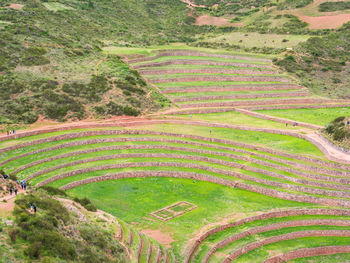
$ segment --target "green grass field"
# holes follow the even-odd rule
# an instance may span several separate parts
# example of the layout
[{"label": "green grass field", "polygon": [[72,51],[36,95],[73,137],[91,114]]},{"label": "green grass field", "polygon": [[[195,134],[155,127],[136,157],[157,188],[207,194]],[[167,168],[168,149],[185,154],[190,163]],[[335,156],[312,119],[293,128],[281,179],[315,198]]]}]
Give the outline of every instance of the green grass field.
[{"label": "green grass field", "polygon": [[[239,215],[243,217],[255,211],[258,207],[259,211],[268,211],[280,207],[296,207],[309,206],[311,205],[278,200],[257,194],[209,183],[183,179],[153,178],[146,179],[131,179],[115,180],[86,185],[70,190],[69,192],[79,197],[88,197],[100,208],[121,218],[127,222],[135,225],[140,229],[161,229],[162,232],[168,233],[175,240],[173,246],[177,255],[181,255],[181,249],[185,242],[205,225],[222,220],[226,217],[235,217]],[[170,220],[166,222],[161,222],[147,219],[150,213],[178,201],[187,201],[198,206],[198,208],[182,216]]]},{"label": "green grass field", "polygon": [[226,43],[238,45],[250,48],[255,47],[260,47],[287,48],[294,47],[300,43],[306,41],[311,36],[299,35],[293,35],[271,34],[261,34],[254,32],[245,33],[241,32],[232,32],[225,34],[221,35],[207,39],[206,41],[210,42],[219,43]]},{"label": "green grass field", "polygon": [[350,116],[350,108],[329,108],[311,109],[307,109],[302,109],[280,110],[262,110],[257,112],[273,116],[291,119],[292,120],[298,121],[315,124],[323,126],[326,125],[338,117],[343,116]]}]

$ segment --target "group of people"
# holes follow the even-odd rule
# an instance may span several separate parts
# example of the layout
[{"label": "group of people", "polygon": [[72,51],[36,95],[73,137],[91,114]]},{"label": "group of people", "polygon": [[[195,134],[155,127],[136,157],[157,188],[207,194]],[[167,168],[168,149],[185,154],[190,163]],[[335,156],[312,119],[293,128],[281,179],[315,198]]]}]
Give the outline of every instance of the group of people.
[{"label": "group of people", "polygon": [[16,134],[16,130],[12,130],[12,131],[11,130],[7,130],[7,136],[11,135],[11,132],[13,133],[12,134]]},{"label": "group of people", "polygon": [[14,191],[15,195],[17,195],[18,191],[18,189],[15,185],[14,189],[11,185],[9,189],[10,195],[12,195]]},{"label": "group of people", "polygon": [[[11,185],[9,188],[9,191],[11,196],[14,192],[15,194],[16,196],[18,192],[18,190],[17,186],[12,187]],[[17,183],[21,185],[21,189],[23,190],[27,190],[27,184],[25,180],[24,180],[20,182],[19,181],[18,179],[17,182]]]},{"label": "group of people", "polygon": [[[293,123],[293,127],[295,127],[299,125],[297,124],[299,123],[295,122]],[[287,122],[285,123],[286,127],[288,127],[288,123]]]},{"label": "group of people", "polygon": [[[26,181],[24,180],[20,182],[21,188],[23,190],[27,190],[27,188]],[[17,181],[18,183],[18,180]]]}]

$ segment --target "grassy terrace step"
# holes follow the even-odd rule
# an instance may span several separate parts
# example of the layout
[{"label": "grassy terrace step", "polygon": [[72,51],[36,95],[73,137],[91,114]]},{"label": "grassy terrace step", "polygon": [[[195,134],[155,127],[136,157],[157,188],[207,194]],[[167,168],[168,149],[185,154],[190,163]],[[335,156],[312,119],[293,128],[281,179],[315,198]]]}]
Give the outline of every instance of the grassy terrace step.
[{"label": "grassy terrace step", "polygon": [[203,70],[237,70],[242,71],[240,70],[245,70],[254,71],[251,73],[256,73],[257,75],[259,71],[271,71],[276,72],[276,70],[272,67],[267,67],[269,68],[264,67],[258,68],[260,67],[249,67],[249,69],[248,70],[247,67],[231,66],[219,65],[212,64],[214,65],[203,65],[199,64],[195,65],[187,64],[170,64],[162,66],[157,66],[157,63],[156,66],[152,66],[139,69],[137,70],[140,72],[154,71],[163,70],[192,70],[196,71]]},{"label": "grassy terrace step", "polygon": [[[206,88],[209,86],[215,87],[222,86],[220,87],[234,86],[238,87],[241,86],[256,86],[254,85],[260,86],[264,85],[265,86],[271,86],[278,85],[282,86],[285,85],[289,85],[288,83],[284,83],[276,81],[186,81],[188,82],[161,83],[156,85],[159,89],[164,90],[162,89],[176,88],[180,88],[184,89],[186,88],[201,87]],[[296,84],[291,84],[294,85]]]},{"label": "grassy terrace step", "polygon": [[210,68],[206,67],[204,68],[195,69],[191,68],[163,69],[141,70],[139,70],[139,73],[148,77],[152,77],[155,75],[167,75],[172,76],[176,75],[193,74],[237,74],[260,75],[272,75],[279,74],[279,72],[278,71],[270,70],[256,70],[238,69],[216,68]]},{"label": "grassy terrace step", "polygon": [[[242,166],[246,161],[253,163],[283,171],[290,172],[306,178],[311,178],[315,180],[319,180],[332,181],[341,183],[345,183],[347,179],[335,178],[326,176],[302,172],[297,169],[310,171],[314,173],[318,173],[345,177],[349,175],[349,171],[341,171],[328,169],[321,167],[316,167],[293,161],[282,159],[276,156],[271,156],[245,150],[199,143],[171,140],[163,140],[147,138],[132,138],[133,146],[129,144],[121,143],[105,146],[99,144],[85,150],[75,151],[58,151],[50,152],[49,155],[34,156],[36,161],[31,158],[22,159],[9,165],[3,166],[8,172],[14,173],[22,177],[27,177],[29,174],[31,178],[39,175],[38,169],[42,164],[46,168],[53,169],[49,165],[61,164],[63,166],[62,162],[66,162],[83,160],[89,158],[108,158],[106,156],[130,152],[143,152],[143,154],[151,153],[157,151],[172,153],[172,152],[182,154],[193,156],[201,156],[209,158],[216,158],[225,161],[225,160],[238,162],[242,161]],[[134,142],[140,139],[140,144]],[[36,157],[42,157],[37,161]],[[228,166],[229,163],[222,163]],[[24,174],[21,173],[25,170]],[[120,158],[123,158],[121,154]],[[293,167],[298,169],[290,168]]]},{"label": "grassy terrace step", "polygon": [[287,83],[292,81],[291,79],[281,76],[260,76],[238,75],[202,75],[204,76],[196,75],[188,76],[168,78],[154,78],[147,80],[151,83],[156,84],[161,83],[159,84],[169,83],[176,84],[180,85],[180,83],[184,83],[200,82],[204,83],[213,82],[220,82],[216,84],[218,84],[223,82],[229,84],[230,82],[234,82],[238,83],[243,82],[248,82],[252,83],[257,82],[270,82]]},{"label": "grassy terrace step", "polygon": [[232,91],[236,91],[234,92],[241,91],[248,92],[261,91],[272,92],[276,91],[295,90],[300,90],[301,88],[300,86],[293,84],[257,84],[253,85],[249,84],[247,85],[235,85],[229,86],[225,85],[219,86],[220,85],[206,86],[201,86],[179,87],[174,87],[168,88],[159,86],[157,87],[162,88],[162,93],[179,93],[183,92],[183,93],[206,92],[213,92]]},{"label": "grassy terrace step", "polygon": [[270,99],[248,100],[233,101],[223,102],[217,102],[213,101],[182,104],[181,105],[182,108],[186,108],[207,107],[217,107],[240,106],[250,106],[255,105],[253,106],[262,105],[285,105],[308,104],[325,104],[344,103],[348,103],[348,101],[340,100],[317,99],[309,98],[289,98],[285,99],[279,98],[277,99]]},{"label": "grassy terrace step", "polygon": [[[306,158],[302,156],[274,150],[268,148],[260,147],[245,143],[246,142],[250,143],[258,141],[260,145],[268,145],[274,147],[273,140],[276,139],[279,143],[277,149],[287,149],[281,146],[281,142],[289,139],[291,144],[295,147],[302,142],[300,146],[305,153],[309,143],[299,139],[287,136],[272,134],[274,135],[254,132],[243,132],[237,129],[234,134],[231,129],[217,128],[210,128],[210,134],[212,138],[202,136],[209,136],[209,129],[205,127],[200,127],[192,126],[191,130],[187,130],[186,126],[182,126],[174,125],[155,125],[150,129],[147,125],[148,130],[135,130],[124,131],[122,130],[107,130],[89,131],[89,133],[93,132],[95,136],[86,137],[86,132],[76,133],[70,134],[68,140],[59,135],[59,137],[55,136],[49,138],[45,133],[44,138],[32,142],[28,141],[23,144],[12,146],[4,151],[7,151],[1,155],[2,165],[19,158],[42,152],[50,151],[62,148],[61,144],[64,143],[65,147],[72,147],[76,143],[83,146],[86,142],[81,143],[80,140],[85,139],[100,139],[102,135],[104,139],[110,138],[114,141],[116,137],[125,137],[125,133],[130,137],[141,137],[145,135],[150,136],[168,136],[177,138],[181,137],[181,140],[198,142],[203,141],[208,142],[215,145],[228,146],[232,148],[241,147],[251,150],[256,150],[271,154],[276,154],[285,158],[290,158],[328,167],[345,169],[349,169],[349,166],[336,164],[331,162],[326,162],[315,159]],[[180,133],[172,133],[162,132],[163,128],[167,130],[170,128],[175,132]],[[99,141],[91,141],[87,144],[99,143]],[[192,136],[193,132],[201,136]],[[235,139],[239,141],[231,141]],[[55,147],[53,148],[46,148],[48,147]],[[313,146],[313,153],[315,148]]]},{"label": "grassy terrace step", "polygon": [[[129,164],[125,166],[127,170],[118,169],[104,170],[105,175],[100,171],[93,171],[97,169],[90,169],[94,174],[85,173],[84,175],[85,170],[80,171],[77,176],[70,176],[50,184],[48,184],[55,187],[59,187],[63,190],[70,189],[82,185],[110,180],[130,178],[160,178],[164,177],[169,178],[174,178],[193,179],[193,180],[209,182],[237,188],[274,197],[277,198],[305,203],[311,203],[321,205],[341,207],[350,207],[350,199],[338,199],[314,194],[310,195],[290,190],[280,189],[274,186],[262,185],[249,180],[247,181],[241,179],[237,180],[233,180],[232,176],[227,176],[194,168],[176,168],[179,166],[171,167],[167,164],[161,169],[158,167],[146,166],[141,168],[139,163],[135,169],[131,169]],[[120,167],[122,166],[111,166],[107,168]],[[214,169],[209,169],[212,171],[217,171]]]},{"label": "grassy terrace step", "polygon": [[[187,257],[186,262],[193,261],[206,263],[213,253],[217,252],[221,253],[224,251],[228,252],[233,249],[240,247],[245,243],[237,241],[244,238],[249,242],[253,242],[255,239],[245,238],[248,236],[255,235],[260,232],[266,232],[279,235],[282,231],[271,231],[275,229],[288,227],[289,222],[296,222],[295,226],[306,224],[302,222],[308,222],[312,221],[315,223],[309,223],[305,225],[348,225],[350,213],[348,210],[320,209],[297,209],[293,210],[283,210],[259,215],[242,219],[228,224],[216,227],[203,234],[194,245],[191,249]],[[286,229],[287,231],[297,229],[293,227],[290,230]],[[194,261],[193,254],[196,254]]]},{"label": "grassy terrace step", "polygon": [[270,62],[264,61],[259,61],[251,59],[251,60],[236,58],[237,59],[227,58],[212,57],[204,56],[184,56],[178,55],[180,56],[164,56],[157,58],[154,59],[150,61],[140,62],[131,63],[134,67],[150,63],[151,61],[152,63],[163,62],[180,60],[197,61],[201,61],[218,62],[239,63],[251,64],[260,65],[270,65]]},{"label": "grassy terrace step", "polygon": [[283,92],[283,93],[255,94],[232,95],[219,95],[203,96],[199,96],[201,95],[191,97],[187,96],[183,97],[177,97],[173,98],[173,101],[176,102],[199,101],[203,102],[206,101],[210,101],[227,100],[231,100],[238,99],[236,100],[245,99],[261,99],[282,98],[288,98],[305,97],[309,95],[307,92]]},{"label": "grassy terrace step", "polygon": [[342,108],[312,109],[308,109],[306,108],[302,109],[298,109],[288,110],[290,109],[282,110],[267,110],[257,111],[257,112],[274,116],[278,117],[287,118],[297,121],[304,121],[315,124],[320,125],[326,125],[332,121],[336,118],[340,116],[346,116],[350,115],[350,107],[340,107]]},{"label": "grassy terrace step", "polygon": [[242,60],[248,60],[260,62],[270,63],[273,62],[269,59],[265,58],[259,58],[251,56],[247,56],[228,54],[210,53],[197,51],[179,50],[161,50],[163,51],[158,51],[159,53],[153,56],[144,56],[139,58],[133,59],[129,59],[128,62],[132,64],[135,63],[139,62],[152,61],[163,57],[182,56],[187,56],[194,57],[192,56],[211,58],[221,59]]},{"label": "grassy terrace step", "polygon": [[[210,258],[213,254],[217,252],[221,253],[232,250],[232,248],[236,248],[243,246],[244,242],[245,244],[251,243],[254,236],[271,236],[294,232],[294,231],[303,230],[321,229],[328,230],[350,230],[350,222],[349,218],[343,219],[303,219],[301,218],[297,220],[286,221],[259,226],[249,228],[248,230],[240,230],[238,233],[229,235],[213,246],[204,257],[201,262],[203,263],[207,263]],[[238,245],[233,246],[235,242]],[[260,238],[255,238],[256,241]],[[245,243],[243,240],[247,240]]]},{"label": "grassy terrace step", "polygon": [[[299,162],[295,155],[287,155],[280,152],[274,152],[267,148],[260,148],[260,153],[253,150],[258,148],[248,145],[230,141],[226,141],[216,140],[212,142],[204,137],[197,137],[173,134],[163,134],[163,139],[152,137],[159,133],[143,132],[148,137],[141,137],[142,135],[133,135],[132,132],[126,131],[121,132],[128,135],[103,136],[99,130],[100,137],[83,137],[83,135],[76,134],[77,138],[73,140],[64,140],[53,143],[48,142],[39,144],[34,146],[20,147],[20,149],[10,152],[3,157],[8,159],[2,162],[2,166],[9,171],[13,171],[24,165],[27,165],[36,161],[36,163],[45,162],[45,158],[52,158],[64,154],[59,158],[74,156],[78,154],[83,154],[85,150],[91,153],[99,151],[103,151],[108,152],[108,149],[117,149],[127,142],[133,141],[133,144],[142,144],[138,146],[139,148],[143,144],[150,144],[154,148],[159,148],[156,143],[165,143],[169,146],[191,147],[188,151],[194,151],[200,147],[200,149],[215,150],[214,154],[232,153],[232,150],[236,154],[246,154],[260,158],[276,161],[281,164],[285,163],[293,166],[312,171],[316,171],[327,174],[342,175],[344,172],[338,172],[326,169],[303,164],[298,164]],[[330,163],[325,163],[315,162],[319,165],[330,165],[333,169],[335,166]],[[349,169],[349,166],[339,166],[339,168],[344,168]],[[291,160],[286,160],[286,157],[291,157]],[[271,157],[269,153],[275,153]],[[102,147],[110,147],[108,148],[100,148]],[[248,150],[243,148],[248,147]],[[178,137],[181,137],[180,141]],[[37,161],[38,159],[42,161]]]},{"label": "grassy terrace step", "polygon": [[[29,159],[26,165],[19,167],[14,172],[21,178],[25,178],[29,176],[32,178],[56,170],[74,165],[118,158],[135,158],[145,157],[150,158],[155,157],[180,158],[184,160],[210,162],[212,165],[217,164],[224,165],[238,168],[254,172],[262,173],[273,177],[306,184],[334,189],[341,189],[346,190],[346,186],[339,186],[331,184],[316,183],[306,181],[299,178],[294,178],[294,174],[307,179],[342,183],[346,183],[346,179],[336,178],[321,175],[306,173],[290,167],[298,167],[315,172],[344,176],[350,173],[348,172],[331,170],[322,168],[318,168],[298,163],[243,150],[238,149],[236,150],[224,147],[217,146],[213,146],[206,144],[192,144],[192,146],[200,146],[201,152],[194,148],[186,148],[191,145],[174,144],[175,141],[169,140],[167,145],[158,146],[152,142],[152,146],[148,145],[151,142],[146,138],[146,145],[124,146],[120,145],[116,146],[110,146],[107,148],[93,148],[76,152],[66,153],[60,156],[58,152],[49,154],[53,157],[45,159],[43,155],[40,161],[31,162]],[[225,150],[234,150],[239,155],[226,152],[217,152],[218,148]],[[260,169],[261,168],[269,171],[281,173],[279,174],[272,174]],[[250,166],[244,165],[246,161],[251,162]],[[250,154],[252,158],[241,154]],[[10,167],[7,167],[7,171],[11,171]],[[158,154],[154,154],[153,152],[158,152]],[[164,156],[160,152],[164,152]],[[176,153],[181,155],[173,155]],[[44,167],[45,171],[41,171]],[[133,141],[137,138],[132,138]],[[21,164],[24,164],[22,159]]]},{"label": "grassy terrace step", "polygon": [[[264,185],[265,186],[273,186],[285,189],[300,192],[304,192],[316,195],[322,195],[332,197],[349,198],[350,196],[349,192],[345,191],[340,192],[321,188],[324,185],[332,189],[337,185],[335,185],[320,183],[320,185],[315,183],[317,187],[305,187],[302,180],[300,184],[289,181],[278,179],[280,178],[289,179],[292,177],[284,177],[277,174],[269,173],[263,170],[246,167],[245,170],[238,170],[238,173],[234,170],[224,166],[221,166],[214,162],[209,166],[204,163],[197,162],[202,159],[195,158],[189,162],[184,162],[185,156],[178,156],[178,158],[184,157],[176,162],[172,159],[170,163],[168,159],[163,160],[159,158],[151,159],[153,157],[163,156],[162,155],[146,156],[150,159],[135,159],[133,163],[129,161],[119,163],[110,158],[110,162],[101,162],[89,163],[89,166],[84,165],[79,167],[74,166],[70,167],[64,171],[56,171],[56,175],[47,176],[47,175],[41,177],[41,181],[38,185],[42,186],[48,183],[77,175],[99,171],[106,171],[116,169],[124,169],[138,167],[176,167],[176,169],[183,169],[197,170],[203,173],[223,176],[229,178],[238,178],[250,183],[252,182]],[[338,186],[345,188],[341,190],[350,190],[345,186]],[[265,173],[269,176],[260,176]],[[304,181],[306,185],[309,182]],[[299,180],[293,180],[297,182]]]},{"label": "grassy terrace step", "polygon": [[[337,178],[314,174],[309,173],[281,165],[247,157],[227,154],[227,156],[237,157],[238,159],[223,158],[222,156],[208,155],[203,154],[197,155],[193,152],[186,152],[187,149],[179,148],[184,150],[179,152],[173,151],[164,151],[164,145],[163,148],[157,149],[157,148],[145,151],[136,150],[129,153],[118,154],[110,155],[105,155],[89,158],[92,154],[79,156],[79,158],[74,158],[74,163],[64,159],[57,159],[57,162],[44,163],[44,170],[41,171],[42,167],[41,165],[25,171],[23,175],[22,173],[16,175],[22,178],[26,178],[26,174],[31,175],[27,178],[33,178],[56,170],[55,175],[63,170],[57,171],[62,168],[84,164],[81,168],[86,167],[89,162],[105,161],[100,164],[100,165],[108,163],[104,160],[110,160],[122,158],[127,158],[128,161],[146,161],[141,158],[149,158],[149,161],[170,161],[166,158],[171,158],[171,161],[196,163],[199,162],[206,164],[210,163],[214,167],[229,169],[228,167],[238,168],[241,172],[244,170],[260,174],[266,174],[266,178],[271,177],[278,181],[284,181],[279,179],[307,184],[319,187],[324,187],[332,189],[350,190],[347,186],[343,185],[343,186],[326,182],[342,183],[346,183],[348,179]],[[252,162],[249,166],[245,165],[244,159],[245,160]],[[313,180],[319,180],[322,182],[313,182]],[[152,153],[160,150],[161,153]],[[68,163],[60,164],[62,162],[66,162]],[[180,160],[173,160],[177,158]],[[68,171],[66,168],[64,172]]]},{"label": "grassy terrace step", "polygon": [[140,69],[158,67],[162,66],[175,65],[191,65],[195,66],[199,65],[204,66],[226,66],[233,67],[246,68],[273,69],[273,67],[267,64],[258,64],[248,63],[247,61],[239,62],[238,61],[234,62],[207,60],[197,60],[189,59],[187,56],[187,59],[179,59],[179,58],[171,60],[171,59],[159,62],[158,61],[154,62],[140,63],[131,66],[135,69]]},{"label": "grassy terrace step", "polygon": [[251,72],[242,72],[214,73],[188,73],[184,72],[186,73],[166,74],[154,74],[145,76],[151,83],[153,80],[166,79],[176,79],[181,77],[182,78],[189,78],[194,77],[192,78],[217,77],[215,78],[222,77],[241,77],[239,76],[245,77],[258,78],[269,77],[278,78],[276,77],[288,79],[288,76],[274,72],[259,74],[255,74]]},{"label": "grassy terrace step", "polygon": [[[136,179],[132,179],[114,180],[85,185],[69,190],[69,193],[80,198],[88,196],[92,202],[104,210],[114,214],[119,217],[128,222],[133,222],[140,229],[159,229],[160,222],[163,229],[171,229],[171,236],[175,240],[172,246],[175,250],[176,258],[181,261],[181,252],[184,244],[190,239],[197,235],[199,230],[206,225],[219,221],[227,216],[233,217],[236,213],[242,215],[256,211],[256,206],[259,207],[259,211],[268,211],[273,208],[282,206],[287,207],[300,207],[305,205],[302,204],[275,199],[266,196],[213,184],[187,179],[165,178],[142,178]],[[171,204],[183,200],[195,204],[199,208],[189,213],[165,222],[161,222],[157,220],[145,220],[144,217],[149,217],[149,213]],[[208,197],[212,202],[207,202]],[[306,207],[311,206],[306,203]],[[233,215],[231,211],[235,211]]]},{"label": "grassy terrace step", "polygon": [[[211,251],[215,252],[214,244],[220,242],[228,237],[253,228],[296,220],[332,219],[343,220],[349,219],[350,214],[350,210],[330,209],[294,209],[290,210],[283,210],[270,212],[245,218],[222,225],[219,225],[209,230],[200,236],[190,249],[185,262],[193,261],[193,254],[196,253],[198,258],[202,258],[206,255],[211,256],[208,254],[210,247],[212,247]],[[197,251],[200,245],[200,252]]]},{"label": "grassy terrace step", "polygon": [[282,90],[244,90],[238,91],[240,90],[232,91],[212,91],[184,92],[176,92],[172,93],[170,92],[166,92],[169,96],[173,98],[180,97],[188,97],[207,96],[212,96],[239,95],[260,95],[264,94],[268,95],[289,93],[294,92],[302,92],[306,93],[307,92],[301,89],[297,90],[293,89],[284,89]]},{"label": "grassy terrace step", "polygon": [[[320,247],[312,248],[297,249],[299,250],[290,251],[280,255],[273,257],[269,258],[262,263],[272,263],[281,261],[284,262],[289,261],[295,259],[302,259],[306,257],[313,262],[318,262],[316,261],[320,260],[325,263],[324,258],[325,255],[330,255],[339,254],[350,253],[350,246],[324,246]],[[332,262],[340,262],[341,259],[338,258],[331,261]],[[314,257],[316,257],[319,256],[318,260]],[[320,256],[320,255],[323,256],[321,260]],[[345,256],[349,256],[347,255],[342,255]],[[309,257],[313,257],[312,259]]]},{"label": "grassy terrace step", "polygon": [[[284,241],[295,240],[294,242],[299,243],[296,240],[305,238],[307,240],[313,240],[311,237],[327,237],[327,240],[332,240],[333,242],[337,240],[337,238],[330,238],[333,237],[343,237],[343,241],[344,240],[350,241],[350,231],[348,230],[300,230],[302,231],[297,231],[284,234],[277,236],[268,237],[260,241],[255,242],[240,248],[232,252],[229,257],[226,258],[223,262],[227,263],[239,257],[241,258],[236,262],[243,262],[245,254],[255,249],[260,248],[263,246],[266,247],[271,244],[277,243],[277,244]],[[315,240],[310,244],[309,242],[308,246],[319,246],[316,244],[322,244],[322,242],[317,242],[317,239],[313,239]],[[322,240],[326,240],[323,238],[319,239]]]},{"label": "grassy terrace step", "polygon": [[[246,98],[239,98],[229,99],[231,98],[225,99],[215,99],[211,100],[209,99],[205,100],[187,101],[181,101],[176,104],[183,105],[188,105],[195,104],[193,105],[208,103],[217,103],[224,102],[222,103],[239,102],[246,103],[250,104],[250,102],[257,102],[258,106],[260,102],[271,101],[275,104],[277,104],[276,101],[278,102],[279,101],[290,100],[294,99],[298,100],[298,99],[303,101],[305,100],[309,100],[318,102],[320,100],[310,97],[304,96],[301,98],[298,96],[289,97],[287,92],[281,95],[284,95],[281,97],[266,97]],[[325,101],[327,102],[329,100],[322,100],[322,102]]]}]

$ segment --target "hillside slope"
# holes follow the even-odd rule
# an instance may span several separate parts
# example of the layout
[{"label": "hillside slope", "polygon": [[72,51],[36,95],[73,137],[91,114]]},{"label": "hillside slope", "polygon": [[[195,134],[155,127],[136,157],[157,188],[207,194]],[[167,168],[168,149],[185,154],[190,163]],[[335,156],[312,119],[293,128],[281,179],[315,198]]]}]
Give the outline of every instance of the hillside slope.
[{"label": "hillside slope", "polygon": [[282,59],[277,61],[276,65],[280,66],[299,77],[303,85],[307,87],[316,94],[324,95],[329,97],[346,98],[350,98],[349,71],[350,50],[349,46],[350,34],[350,23],[348,23],[335,32],[323,37],[317,37],[311,38],[304,43],[299,44],[295,51],[287,55]]},{"label": "hillside slope", "polygon": [[105,56],[99,49],[107,44],[135,43],[144,45],[165,43],[171,41],[186,41],[186,37],[195,33],[187,14],[188,10],[185,4],[177,0],[165,1],[100,1],[96,2],[64,1],[57,2],[32,0],[15,2],[6,0],[0,2],[0,73],[0,102],[3,106],[0,111],[0,121],[32,123],[42,116],[61,121],[68,119],[81,119],[103,114],[120,115],[137,115],[141,112],[160,107],[154,101],[154,97],[147,85],[116,56]]}]

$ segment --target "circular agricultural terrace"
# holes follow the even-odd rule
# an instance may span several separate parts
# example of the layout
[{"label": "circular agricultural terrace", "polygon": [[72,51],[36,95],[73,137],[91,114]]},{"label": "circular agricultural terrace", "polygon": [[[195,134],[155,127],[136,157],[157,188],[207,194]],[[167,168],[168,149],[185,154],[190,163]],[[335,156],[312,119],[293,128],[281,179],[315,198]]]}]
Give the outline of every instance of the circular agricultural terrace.
[{"label": "circular agricultural terrace", "polygon": [[148,118],[127,118],[117,120],[58,125],[35,130],[19,131],[16,135],[0,136],[0,165],[3,170],[38,187],[46,185],[60,188],[77,197],[88,197],[98,208],[116,216],[121,226],[120,240],[126,244],[137,262],[280,262],[306,260],[314,262],[341,262],[350,260],[350,156],[334,147],[318,135],[317,130],[339,115],[350,113],[349,101],[313,97],[306,89],[296,84],[293,79],[275,69],[268,57],[237,54],[218,53],[202,50],[163,50],[133,59],[124,58],[133,68],[138,70],[148,82],[173,102],[173,108]]}]

